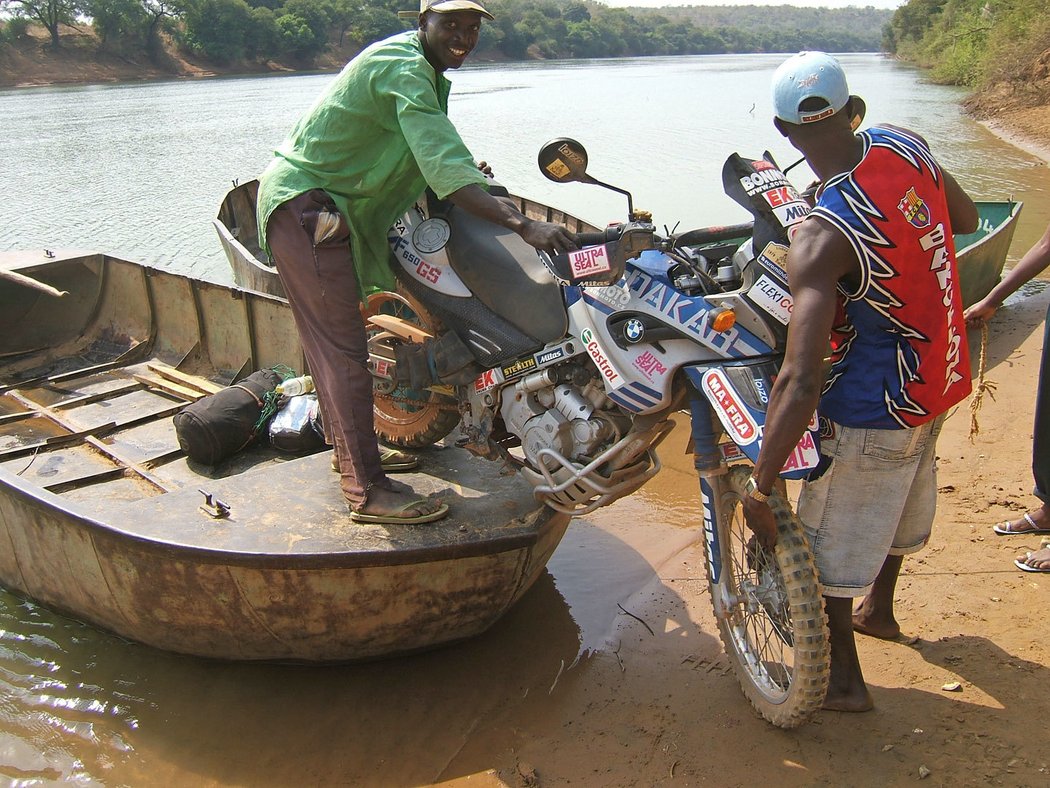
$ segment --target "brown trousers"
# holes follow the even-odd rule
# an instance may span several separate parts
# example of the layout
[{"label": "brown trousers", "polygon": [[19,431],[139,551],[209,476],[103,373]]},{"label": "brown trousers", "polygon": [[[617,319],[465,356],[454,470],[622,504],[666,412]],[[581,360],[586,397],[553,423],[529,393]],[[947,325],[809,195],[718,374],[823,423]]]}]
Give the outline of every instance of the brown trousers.
[{"label": "brown trousers", "polygon": [[267,240],[291,306],[298,333],[317,393],[327,442],[334,446],[340,469],[342,492],[352,508],[362,506],[372,485],[390,486],[382,469],[374,426],[372,379],[367,367],[367,334],[360,308],[359,287],[350,247],[349,228],[329,196],[323,190],[313,190],[284,203],[273,212],[267,226]]}]

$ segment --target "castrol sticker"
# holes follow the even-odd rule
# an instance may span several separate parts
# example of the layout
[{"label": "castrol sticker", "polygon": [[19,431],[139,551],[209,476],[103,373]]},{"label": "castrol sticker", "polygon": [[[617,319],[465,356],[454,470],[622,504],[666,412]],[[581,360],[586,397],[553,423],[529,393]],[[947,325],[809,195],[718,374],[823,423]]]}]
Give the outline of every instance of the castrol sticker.
[{"label": "castrol sticker", "polygon": [[572,280],[578,280],[597,274],[609,272],[611,267],[605,244],[600,246],[588,247],[568,253]]},{"label": "castrol sticker", "polygon": [[613,389],[621,384],[621,376],[608,358],[604,350],[595,338],[592,330],[588,328],[581,331],[581,338],[585,345],[586,352],[591,357],[601,374],[607,386]]},{"label": "castrol sticker", "polygon": [[754,443],[760,437],[757,423],[725,375],[719,370],[712,369],[703,374],[702,385],[714,404],[715,411],[731,439],[738,444],[744,446]]},{"label": "castrol sticker", "polygon": [[763,273],[748,292],[748,297],[762,309],[784,325],[788,325],[793,307],[793,301],[789,292],[782,286]]}]

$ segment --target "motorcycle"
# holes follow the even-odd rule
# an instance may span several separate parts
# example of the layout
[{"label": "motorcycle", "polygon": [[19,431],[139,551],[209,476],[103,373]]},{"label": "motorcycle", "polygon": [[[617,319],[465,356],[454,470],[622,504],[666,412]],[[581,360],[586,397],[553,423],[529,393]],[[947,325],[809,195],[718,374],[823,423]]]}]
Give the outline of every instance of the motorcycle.
[{"label": "motorcycle", "polygon": [[[611,189],[627,196],[628,218],[601,231],[577,236],[580,250],[551,257],[528,246],[516,235],[430,196],[419,201],[388,233],[399,290],[369,299],[370,365],[374,381],[377,433],[385,442],[411,449],[433,444],[461,426],[457,444],[528,479],[539,502],[577,517],[634,492],[660,471],[657,448],[671,431],[675,412],[689,411],[694,462],[699,478],[708,581],[721,639],[745,695],[760,715],[781,728],[800,726],[822,705],[828,684],[829,644],[822,594],[811,552],[780,484],[771,501],[779,537],[773,552],[761,546],[745,525],[741,503],[760,446],[766,405],[784,350],[791,307],[785,264],[791,234],[810,209],[767,152],[760,160],[731,155],[722,170],[725,192],[752,213],[754,222],[659,235],[648,212],[635,209],[629,192],[589,176],[587,151],[576,141],[562,137],[542,147],[537,162],[544,175],[557,183],[581,182]],[[819,431],[815,417],[780,476],[799,479],[819,461]]]}]

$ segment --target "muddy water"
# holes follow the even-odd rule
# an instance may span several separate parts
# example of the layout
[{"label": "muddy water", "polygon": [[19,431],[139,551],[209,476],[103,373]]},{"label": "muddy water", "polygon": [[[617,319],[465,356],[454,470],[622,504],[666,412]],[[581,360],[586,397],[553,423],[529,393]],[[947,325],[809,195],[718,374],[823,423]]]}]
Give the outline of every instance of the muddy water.
[{"label": "muddy water", "polygon": [[[472,641],[418,656],[366,665],[317,668],[219,664],[165,654],[131,644],[0,592],[0,775],[25,785],[58,780],[107,784],[418,784],[459,777],[490,766],[484,759],[465,765],[456,753],[500,746],[517,715],[555,705],[570,674],[586,670],[589,653],[614,648],[613,630],[664,563],[697,538],[696,480],[684,452],[687,432],[680,425],[662,447],[663,473],[635,496],[573,523],[538,584],[494,629]],[[5,197],[0,248],[76,247],[109,251],[221,281],[229,280],[209,222],[231,178],[256,175],[273,147],[330,76],[292,77],[0,92],[0,160],[5,161]],[[548,138],[570,134],[588,145],[593,175],[633,190],[636,205],[652,210],[658,225],[690,227],[742,220],[740,210],[719,191],[721,163],[731,150],[757,154],[768,147],[783,165],[798,158],[770,126],[767,81],[780,56],[736,56],[484,67],[456,73],[452,114],[469,144],[512,190],[558,205],[598,223],[623,217],[623,198],[581,186],[556,187],[535,173],[534,153]],[[1026,203],[1013,248],[1014,260],[1040,236],[1050,215],[1050,180],[1043,165],[959,114],[959,91],[924,84],[914,71],[873,55],[846,57],[855,92],[866,96],[869,122],[891,121],[925,133],[940,158],[976,198],[1020,198]],[[808,180],[804,166],[792,172],[799,185]]]}]

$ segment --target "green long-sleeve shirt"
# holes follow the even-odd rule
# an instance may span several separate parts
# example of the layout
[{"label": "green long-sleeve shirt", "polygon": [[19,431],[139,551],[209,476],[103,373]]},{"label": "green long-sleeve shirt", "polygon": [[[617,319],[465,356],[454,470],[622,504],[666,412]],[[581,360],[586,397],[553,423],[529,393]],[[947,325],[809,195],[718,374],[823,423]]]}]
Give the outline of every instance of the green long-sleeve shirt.
[{"label": "green long-sleeve shirt", "polygon": [[473,182],[483,186],[486,181],[447,115],[450,82],[427,62],[416,31],[407,31],[371,45],[350,61],[308,112],[298,122],[261,177],[257,205],[261,247],[266,250],[266,224],[273,211],[283,203],[316,187],[329,193],[348,221],[355,264],[363,294],[394,287],[394,279],[388,263],[387,228],[404,213],[429,184],[440,199]]}]

